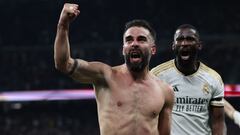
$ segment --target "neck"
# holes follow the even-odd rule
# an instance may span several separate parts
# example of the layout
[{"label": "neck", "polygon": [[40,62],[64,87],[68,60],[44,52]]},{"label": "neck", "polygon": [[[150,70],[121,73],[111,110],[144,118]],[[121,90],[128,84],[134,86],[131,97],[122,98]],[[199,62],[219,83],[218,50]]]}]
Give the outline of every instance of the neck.
[{"label": "neck", "polygon": [[149,72],[149,68],[147,65],[143,70],[139,71],[134,71],[131,69],[126,65],[126,67],[128,70],[129,74],[131,74],[131,76],[132,76],[134,80],[143,80],[147,78]]},{"label": "neck", "polygon": [[185,63],[180,60],[178,60],[177,57],[174,61],[176,66],[179,71],[185,75],[190,75],[194,73],[198,70],[200,63],[199,61],[195,60],[194,60],[190,62],[185,62]]}]

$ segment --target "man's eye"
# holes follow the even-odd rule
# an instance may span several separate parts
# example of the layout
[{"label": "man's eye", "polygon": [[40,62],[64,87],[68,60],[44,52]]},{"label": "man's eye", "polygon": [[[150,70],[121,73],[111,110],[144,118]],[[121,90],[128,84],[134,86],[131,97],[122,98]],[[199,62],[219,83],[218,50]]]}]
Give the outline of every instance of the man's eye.
[{"label": "man's eye", "polygon": [[191,41],[195,41],[195,38],[191,37],[186,37],[186,40]]},{"label": "man's eye", "polygon": [[129,36],[125,38],[125,42],[129,42],[133,41],[133,38],[130,36]]},{"label": "man's eye", "polygon": [[175,39],[178,41],[184,41],[182,40],[191,41],[195,41],[197,40],[193,37],[179,37]]},{"label": "man's eye", "polygon": [[182,37],[178,37],[177,39],[176,37],[176,41],[182,41],[186,38]]},{"label": "man's eye", "polygon": [[143,36],[139,36],[141,37],[138,37],[138,41],[143,42],[147,41],[147,38]]}]

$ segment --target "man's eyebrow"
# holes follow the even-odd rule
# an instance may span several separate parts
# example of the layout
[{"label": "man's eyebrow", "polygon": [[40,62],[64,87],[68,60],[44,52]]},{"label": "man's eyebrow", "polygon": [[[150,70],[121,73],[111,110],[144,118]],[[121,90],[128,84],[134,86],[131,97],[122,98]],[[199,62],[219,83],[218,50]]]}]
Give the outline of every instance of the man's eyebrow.
[{"label": "man's eyebrow", "polygon": [[184,39],[186,37],[182,36],[178,36],[177,38],[176,36],[176,40]]},{"label": "man's eyebrow", "polygon": [[140,35],[140,37],[139,35],[137,39],[140,40],[147,40],[147,37],[145,36]]},{"label": "man's eyebrow", "polygon": [[197,42],[197,38],[194,36],[188,36],[184,38],[187,40],[196,40]]},{"label": "man's eyebrow", "polygon": [[127,41],[132,39],[132,36],[130,35],[128,36],[126,36],[125,39]]},{"label": "man's eyebrow", "polygon": [[189,35],[179,35],[174,38],[178,39],[193,39],[197,40],[197,35],[196,34],[193,34]]}]

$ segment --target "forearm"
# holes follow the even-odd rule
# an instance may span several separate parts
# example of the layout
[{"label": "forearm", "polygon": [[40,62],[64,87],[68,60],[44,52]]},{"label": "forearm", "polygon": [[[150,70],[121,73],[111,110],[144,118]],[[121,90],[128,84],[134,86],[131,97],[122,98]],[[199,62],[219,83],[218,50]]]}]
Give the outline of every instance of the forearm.
[{"label": "forearm", "polygon": [[71,21],[72,21],[79,15],[80,11],[78,10],[78,6],[77,4],[65,3],[60,16],[57,28],[57,31],[54,46],[54,53],[55,67],[59,70],[63,72],[68,73],[70,69],[71,71],[71,66],[73,65],[74,61],[70,56],[70,48],[68,35],[69,33],[69,25]]},{"label": "forearm", "polygon": [[69,31],[69,25],[67,24],[61,24],[60,21],[57,27],[57,32],[54,47],[54,53],[55,67],[60,70],[64,72],[67,72],[67,67],[68,63],[70,60],[70,48],[68,35]]}]

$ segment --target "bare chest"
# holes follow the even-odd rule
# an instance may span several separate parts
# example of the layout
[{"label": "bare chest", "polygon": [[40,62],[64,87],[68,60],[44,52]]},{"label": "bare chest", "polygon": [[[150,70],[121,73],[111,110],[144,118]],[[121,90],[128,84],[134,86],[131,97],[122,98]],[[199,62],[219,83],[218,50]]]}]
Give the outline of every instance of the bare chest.
[{"label": "bare chest", "polygon": [[111,86],[110,97],[110,105],[114,107],[118,111],[130,114],[134,113],[137,114],[141,114],[141,115],[146,117],[153,118],[157,117],[161,110],[164,103],[164,97],[162,93],[163,93],[160,87],[159,87],[153,83],[144,82],[140,83],[135,82],[131,83],[125,82],[127,83],[123,84],[115,85]]}]

